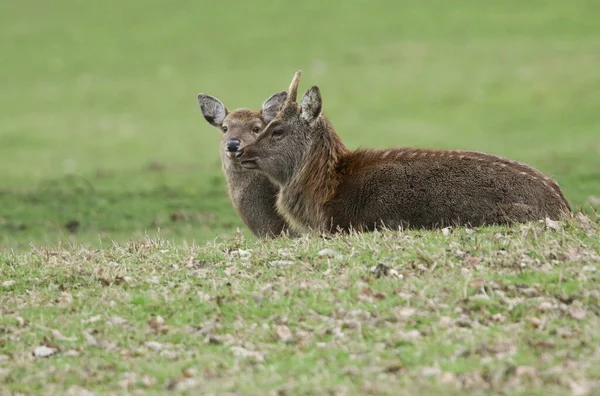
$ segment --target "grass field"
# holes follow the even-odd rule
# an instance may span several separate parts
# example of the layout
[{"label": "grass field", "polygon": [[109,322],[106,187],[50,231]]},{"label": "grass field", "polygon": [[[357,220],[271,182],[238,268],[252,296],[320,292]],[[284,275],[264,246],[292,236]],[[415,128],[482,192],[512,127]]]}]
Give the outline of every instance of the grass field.
[{"label": "grass field", "polygon": [[2,261],[4,280],[0,297],[0,378],[5,389],[17,392],[85,394],[83,390],[98,392],[173,391],[212,395],[230,392],[241,394],[473,394],[484,392],[507,394],[559,394],[592,395],[600,391],[600,218],[581,218],[557,228],[556,224],[534,224],[507,229],[456,230],[450,233],[422,232],[353,235],[326,240],[317,238],[285,239],[265,244],[244,241],[241,235],[225,243],[197,246],[147,239],[98,250],[77,247],[35,248],[25,255],[7,255]]},{"label": "grass field", "polygon": [[[592,1],[396,1],[296,2],[162,1],[98,2],[25,0],[0,4],[0,392],[47,393],[122,390],[259,393],[263,390],[297,393],[397,393],[468,391],[583,395],[600,391],[599,311],[600,219],[594,212],[600,204],[600,3]],[[589,215],[561,225],[533,224],[504,229],[453,230],[452,234],[413,232],[358,235],[325,240],[316,237],[260,243],[243,226],[228,202],[218,154],[219,132],[203,121],[195,97],[199,91],[217,96],[230,108],[259,107],[270,94],[286,88],[295,70],[304,70],[301,90],[320,85],[327,114],[349,147],[417,146],[485,151],[529,163],[557,180],[574,208]],[[390,267],[387,275],[377,278],[370,268],[380,263]],[[32,356],[37,347],[40,353],[53,353],[46,358]]]}]

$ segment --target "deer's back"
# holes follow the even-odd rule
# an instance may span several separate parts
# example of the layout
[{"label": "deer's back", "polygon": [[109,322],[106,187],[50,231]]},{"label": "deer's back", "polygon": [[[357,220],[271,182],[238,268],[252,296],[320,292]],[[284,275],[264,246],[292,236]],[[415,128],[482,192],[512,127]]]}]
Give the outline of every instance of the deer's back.
[{"label": "deer's back", "polygon": [[344,228],[353,227],[371,229],[382,223],[389,227],[408,226],[429,228],[449,225],[468,224],[475,226],[487,224],[498,224],[539,219],[544,217],[557,218],[569,210],[568,204],[554,181],[532,168],[520,163],[481,153],[437,150],[398,149],[385,151],[355,152],[346,159],[342,167],[343,179],[328,207],[334,224]]}]

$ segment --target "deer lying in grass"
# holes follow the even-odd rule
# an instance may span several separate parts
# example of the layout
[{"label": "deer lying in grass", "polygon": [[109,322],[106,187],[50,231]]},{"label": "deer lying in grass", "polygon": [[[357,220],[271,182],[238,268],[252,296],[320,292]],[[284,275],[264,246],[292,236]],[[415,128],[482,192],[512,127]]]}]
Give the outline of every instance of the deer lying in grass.
[{"label": "deer lying in grass", "polygon": [[553,180],[527,165],[492,155],[468,151],[395,148],[384,150],[360,150],[351,152],[343,144],[332,125],[322,113],[322,100],[318,87],[314,86],[305,93],[299,106],[296,101],[300,72],[292,80],[287,98],[281,109],[256,140],[245,147],[240,158],[242,168],[259,169],[280,187],[277,209],[292,227],[299,231],[313,230],[331,232],[353,229],[367,231],[379,228],[432,228],[459,225],[476,226],[520,222],[546,218],[557,219],[570,214],[570,208],[559,187]]},{"label": "deer lying in grass", "polygon": [[277,213],[276,204],[278,189],[265,175],[257,171],[247,170],[241,167],[237,158],[246,145],[254,141],[259,133],[274,117],[287,97],[287,92],[283,91],[273,95],[265,101],[260,111],[254,111],[247,109],[239,109],[229,112],[222,102],[216,98],[205,94],[198,94],[198,100],[203,116],[209,123],[223,131],[220,146],[222,166],[227,181],[229,197],[234,207],[244,222],[255,235],[262,238],[278,236],[284,232],[289,232],[289,228],[283,218]]}]

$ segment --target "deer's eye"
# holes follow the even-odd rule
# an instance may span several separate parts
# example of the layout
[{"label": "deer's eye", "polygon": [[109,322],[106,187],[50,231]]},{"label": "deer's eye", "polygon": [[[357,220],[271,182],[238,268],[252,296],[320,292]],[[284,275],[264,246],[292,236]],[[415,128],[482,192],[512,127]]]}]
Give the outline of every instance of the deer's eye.
[{"label": "deer's eye", "polygon": [[224,125],[221,127],[222,132],[225,133],[228,131],[228,127]]},{"label": "deer's eye", "polygon": [[253,132],[256,133],[260,132],[261,128],[260,126],[254,126],[252,129]]},{"label": "deer's eye", "polygon": [[279,136],[283,135],[284,131],[283,129],[279,128],[272,130],[272,135],[275,136]]}]

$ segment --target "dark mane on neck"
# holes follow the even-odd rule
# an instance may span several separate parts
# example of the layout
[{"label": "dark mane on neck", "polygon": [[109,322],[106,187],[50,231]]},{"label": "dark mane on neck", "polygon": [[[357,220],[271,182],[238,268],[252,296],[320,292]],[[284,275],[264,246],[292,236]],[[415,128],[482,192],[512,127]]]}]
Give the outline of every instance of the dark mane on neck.
[{"label": "dark mane on neck", "polygon": [[320,205],[325,203],[333,196],[342,176],[338,173],[337,168],[343,157],[350,153],[337,134],[329,121],[323,116],[313,128],[311,147],[307,155],[307,160],[298,175],[297,180],[304,188],[307,196],[314,203]]}]

